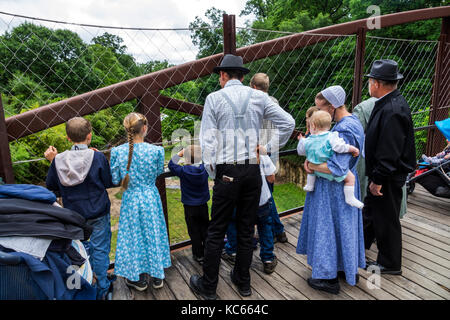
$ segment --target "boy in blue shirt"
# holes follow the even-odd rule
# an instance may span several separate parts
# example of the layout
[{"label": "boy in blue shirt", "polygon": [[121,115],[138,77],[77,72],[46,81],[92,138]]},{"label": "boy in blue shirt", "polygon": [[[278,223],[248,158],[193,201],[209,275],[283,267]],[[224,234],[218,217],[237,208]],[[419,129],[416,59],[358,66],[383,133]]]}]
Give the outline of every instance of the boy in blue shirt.
[{"label": "boy in blue shirt", "polygon": [[[207,232],[209,221],[208,207],[207,203],[210,199],[210,195],[208,183],[208,174],[203,163],[196,163],[195,159],[201,159],[201,148],[197,145],[193,145],[182,150],[177,154],[173,156],[168,165],[171,172],[180,178],[181,192],[181,201],[184,207],[185,219],[189,235],[192,242],[192,249],[193,257],[198,263],[202,264],[204,259],[204,244],[207,236]],[[185,160],[185,166],[177,164],[182,156]]]},{"label": "boy in blue shirt", "polygon": [[107,277],[107,271],[109,267],[109,257],[111,242],[110,209],[110,201],[106,189],[113,186],[109,164],[105,156],[101,153],[88,148],[92,138],[92,127],[89,121],[81,117],[76,117],[69,120],[66,124],[67,139],[74,144],[71,149],[59,154],[55,147],[50,146],[44,154],[45,158],[51,162],[46,181],[47,189],[60,192],[64,207],[75,211],[82,215],[93,228],[89,243],[85,243],[89,250],[90,255],[89,259],[97,278],[97,299],[104,299],[110,287],[110,281]]}]

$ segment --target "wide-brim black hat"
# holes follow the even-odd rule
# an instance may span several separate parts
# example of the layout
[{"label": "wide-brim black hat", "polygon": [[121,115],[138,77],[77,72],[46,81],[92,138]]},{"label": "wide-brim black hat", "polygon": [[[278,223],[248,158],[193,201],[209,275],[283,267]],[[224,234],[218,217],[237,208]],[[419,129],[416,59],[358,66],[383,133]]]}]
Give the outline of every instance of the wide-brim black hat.
[{"label": "wide-brim black hat", "polygon": [[381,80],[392,81],[403,79],[403,75],[398,72],[398,65],[396,61],[387,59],[383,59],[381,60],[377,60],[373,62],[371,70],[369,74],[365,75],[367,77]]},{"label": "wide-brim black hat", "polygon": [[244,67],[243,61],[242,57],[233,55],[231,54],[226,54],[223,58],[219,66],[214,67],[213,72],[218,74],[221,71],[234,70],[238,70],[246,74],[250,72],[250,70]]}]

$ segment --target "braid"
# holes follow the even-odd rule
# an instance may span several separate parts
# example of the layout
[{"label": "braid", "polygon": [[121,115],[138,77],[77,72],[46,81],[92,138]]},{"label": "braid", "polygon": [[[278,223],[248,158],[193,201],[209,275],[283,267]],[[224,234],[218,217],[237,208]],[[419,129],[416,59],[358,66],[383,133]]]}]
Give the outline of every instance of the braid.
[{"label": "braid", "polygon": [[131,166],[132,158],[134,147],[134,135],[133,130],[131,127],[128,131],[129,152],[128,157],[127,169],[126,167],[127,172],[123,180],[122,181],[122,187],[125,191],[128,187],[128,186],[130,178],[129,171]]},{"label": "braid", "polygon": [[126,168],[126,174],[121,184],[122,187],[125,191],[128,187],[130,176],[129,171],[131,166],[134,147],[134,138],[136,134],[139,136],[142,128],[145,125],[147,125],[147,119],[143,115],[139,113],[133,112],[126,116],[123,122],[123,124],[127,132],[128,136],[129,150],[127,167]]}]

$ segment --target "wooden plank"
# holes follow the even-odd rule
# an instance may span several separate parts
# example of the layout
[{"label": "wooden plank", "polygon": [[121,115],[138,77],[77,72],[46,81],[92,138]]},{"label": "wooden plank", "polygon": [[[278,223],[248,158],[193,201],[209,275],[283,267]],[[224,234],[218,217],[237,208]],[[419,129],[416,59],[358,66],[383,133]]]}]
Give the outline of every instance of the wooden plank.
[{"label": "wooden plank", "polygon": [[450,245],[450,238],[443,236],[432,231],[422,226],[416,225],[418,224],[413,221],[409,220],[401,219],[402,228],[404,227],[426,236],[433,239],[448,245]]},{"label": "wooden plank", "polygon": [[424,267],[434,271],[434,272],[438,273],[443,276],[448,278],[450,276],[449,271],[448,269],[428,259],[418,255],[415,253],[410,251],[403,248],[402,253],[402,257],[404,257],[414,262],[423,266]]},{"label": "wooden plank", "polygon": [[421,202],[413,200],[412,201],[408,201],[408,208],[411,208],[415,210],[424,214],[428,214],[434,216],[439,217],[443,219],[446,219],[448,223],[450,213],[449,212],[450,203],[448,204],[443,205],[442,207],[435,203],[425,202],[426,200],[422,202]]},{"label": "wooden plank", "polygon": [[408,204],[407,214],[409,218],[411,214],[430,220],[434,225],[436,225],[441,226],[443,230],[450,232],[450,219],[448,216],[444,215],[441,214],[431,210],[428,210],[425,212],[419,207],[410,204],[409,206]]},{"label": "wooden plank", "polygon": [[166,269],[166,276],[169,276],[173,279],[168,284],[171,290],[175,296],[177,300],[196,300],[201,298],[196,296],[192,291],[188,285],[191,274],[189,272],[178,260],[175,255],[172,261],[172,267]]},{"label": "wooden plank", "polygon": [[436,240],[430,237],[424,235],[420,233],[408,228],[403,225],[402,226],[402,230],[403,236],[408,236],[424,243],[428,244],[432,246],[441,249],[442,251],[449,252],[450,254],[450,245],[448,245],[442,242]]},{"label": "wooden plank", "polygon": [[[177,253],[178,260],[187,268],[185,269],[191,270],[191,274],[198,274],[202,275],[203,271],[201,267],[197,262],[193,260],[192,255],[186,250],[181,251]],[[226,282],[222,281],[219,274],[219,279],[217,288],[216,293],[220,300],[241,300],[241,296],[232,289]]]},{"label": "wooden plank", "polygon": [[[414,273],[404,266],[402,268],[402,276],[388,275],[382,275],[382,279],[387,279],[400,287],[405,289],[417,298],[413,299],[438,300],[442,300],[443,298],[436,294],[424,288],[422,284],[429,282],[429,280]],[[371,258],[372,260],[376,260],[377,255],[373,250],[368,250],[366,253],[367,257]],[[414,280],[422,285],[416,284],[413,280]],[[383,281],[380,286],[383,287]],[[442,290],[442,288],[439,289]]]},{"label": "wooden plank", "polygon": [[113,285],[113,294],[112,299],[115,300],[134,300],[134,295],[133,293],[126,284],[124,278],[119,276],[117,276],[117,278]]},{"label": "wooden plank", "polygon": [[402,221],[415,225],[427,230],[435,233],[441,236],[446,237],[450,239],[450,232],[446,232],[440,228],[435,227],[437,226],[430,225],[430,221],[417,216],[412,215],[411,216],[409,212],[403,217]]},{"label": "wooden plank", "polygon": [[422,209],[427,211],[429,210],[447,215],[448,213],[448,207],[449,203],[442,200],[447,200],[448,199],[434,197],[430,194],[427,195],[420,195],[415,197],[411,196],[408,197],[408,208],[410,204],[422,208]]},{"label": "wooden plank", "polygon": [[444,267],[448,270],[448,274],[450,274],[450,261],[425,250],[422,249],[416,246],[406,242],[403,242],[402,247],[403,245],[403,249],[405,249],[415,254],[423,257]]},{"label": "wooden plank", "polygon": [[[358,287],[367,293],[373,296],[378,295],[378,299],[384,300],[401,299],[414,299],[414,297],[404,290],[399,289],[388,281],[384,281],[385,288],[383,290],[377,289],[369,289],[368,286],[364,286],[363,282],[365,282],[364,279],[366,280],[372,275],[362,270],[359,273],[361,278]],[[289,241],[292,246],[294,246],[293,241],[294,241],[292,233],[295,233],[295,229],[293,225],[287,226],[285,224],[285,230],[289,231],[288,239],[291,238]],[[307,263],[304,257],[304,263]]]},{"label": "wooden plank", "polygon": [[450,260],[450,252],[445,251],[437,247],[428,244],[420,240],[414,238],[410,236],[403,232],[402,237],[402,241],[416,246],[420,248],[436,255],[444,259],[449,260]]},{"label": "wooden plank", "polygon": [[308,300],[308,298],[299,291],[282,277],[277,271],[278,265],[281,263],[278,263],[276,269],[273,273],[269,275],[263,272],[263,265],[261,261],[257,255],[257,250],[255,250],[253,258],[252,268],[258,275],[266,281],[279,293],[287,300]]},{"label": "wooden plank", "polygon": [[276,243],[279,248],[278,252],[280,268],[283,270],[282,275],[287,280],[309,299],[314,300],[347,300],[351,298],[341,293],[339,295],[335,295],[321,291],[313,289],[308,285],[307,280],[311,276],[311,272],[303,264],[298,261],[294,255],[291,255],[292,251],[292,247],[286,243],[280,244]]},{"label": "wooden plank", "polygon": [[[222,260],[221,264],[220,265],[219,274],[224,282],[225,282],[239,295],[238,290],[231,280],[230,275],[231,269],[234,267],[230,264]],[[253,286],[253,282],[251,282],[252,291],[252,295],[248,297],[240,297],[244,300],[265,300],[265,298],[257,291],[260,289],[258,289]]]}]

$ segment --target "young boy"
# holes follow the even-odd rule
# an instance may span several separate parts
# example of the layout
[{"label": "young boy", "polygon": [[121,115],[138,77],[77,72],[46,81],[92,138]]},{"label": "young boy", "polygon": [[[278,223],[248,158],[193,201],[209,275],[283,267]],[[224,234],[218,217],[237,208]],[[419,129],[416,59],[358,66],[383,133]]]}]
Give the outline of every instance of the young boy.
[{"label": "young boy", "polygon": [[[339,137],[338,133],[329,131],[331,127],[331,118],[330,114],[324,111],[315,111],[311,117],[309,123],[311,134],[308,138],[304,138],[301,134],[298,136],[299,142],[297,148],[298,155],[306,155],[308,161],[315,164],[320,164],[326,162],[332,156],[334,152],[343,153],[350,153],[356,158],[359,154],[359,149],[346,143],[343,139]],[[345,202],[352,206],[362,209],[363,203],[357,199],[354,194],[355,177],[350,170],[345,176],[339,177],[335,177],[330,174],[321,173],[316,171],[315,174],[307,174],[307,182],[304,188],[305,191],[310,192],[314,191],[314,187],[316,175],[327,179],[331,181],[344,182],[344,188]]]},{"label": "young boy", "polygon": [[71,150],[60,153],[51,145],[44,153],[45,158],[51,162],[46,181],[47,189],[60,192],[64,206],[81,214],[94,229],[90,238],[89,243],[85,243],[90,255],[89,259],[97,278],[97,299],[104,299],[110,286],[110,282],[106,275],[109,267],[109,256],[111,243],[110,216],[110,201],[106,189],[112,186],[110,167],[106,157],[101,153],[88,148],[92,138],[92,128],[89,121],[81,117],[76,117],[69,120],[66,124],[66,131],[68,139],[73,145]]},{"label": "young boy", "polygon": [[[177,154],[173,156],[168,165],[171,172],[180,178],[181,192],[181,201],[184,207],[185,219],[189,235],[191,239],[193,257],[199,264],[203,264],[204,256],[204,246],[207,235],[209,220],[208,207],[207,203],[210,199],[210,195],[208,183],[208,173],[202,163],[195,163],[201,161],[201,148],[197,145],[193,145],[182,150]],[[179,159],[184,156],[185,166],[178,165]],[[197,159],[200,161],[195,161]]]},{"label": "young boy", "polygon": [[[272,225],[274,240],[279,242],[284,243],[288,241],[284,230],[284,226],[281,221],[274,201],[273,196],[271,196],[271,209]],[[250,87],[268,93],[270,82],[268,75],[264,73],[257,73],[250,79]],[[271,122],[264,120],[263,123],[263,129],[265,129],[261,138],[262,142],[268,142],[270,139],[271,130],[275,129]],[[269,189],[272,194],[273,192],[274,181],[268,183]],[[279,103],[277,99],[271,96],[269,97],[278,104]]]}]

